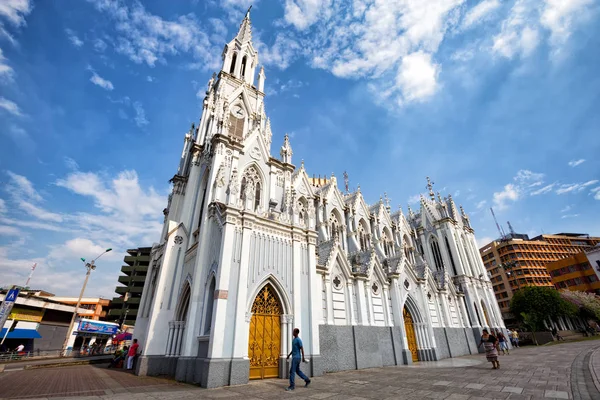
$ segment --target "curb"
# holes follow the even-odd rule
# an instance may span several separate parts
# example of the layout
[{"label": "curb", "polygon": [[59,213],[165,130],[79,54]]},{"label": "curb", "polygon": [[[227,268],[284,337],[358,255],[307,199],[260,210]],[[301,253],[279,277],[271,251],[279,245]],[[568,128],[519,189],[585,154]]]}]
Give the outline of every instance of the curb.
[{"label": "curb", "polygon": [[594,367],[594,360],[598,355],[599,350],[598,346],[592,353],[589,360],[588,367],[589,369],[594,382],[594,384],[599,392],[600,392],[600,382],[597,375],[596,371]]},{"label": "curb", "polygon": [[111,359],[101,359],[99,360],[84,360],[75,362],[61,363],[40,364],[38,365],[27,365],[22,368],[25,370],[45,368],[64,367],[70,366],[85,365],[96,364],[109,363]]}]

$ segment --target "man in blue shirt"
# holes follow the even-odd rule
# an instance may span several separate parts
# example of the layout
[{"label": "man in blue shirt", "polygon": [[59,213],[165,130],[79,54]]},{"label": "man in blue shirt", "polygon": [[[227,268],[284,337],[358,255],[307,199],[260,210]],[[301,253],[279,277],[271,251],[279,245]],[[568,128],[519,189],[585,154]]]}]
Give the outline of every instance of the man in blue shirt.
[{"label": "man in blue shirt", "polygon": [[293,331],[294,338],[292,342],[292,351],[288,354],[287,358],[288,360],[291,354],[292,358],[290,373],[290,386],[285,390],[290,391],[295,389],[295,374],[296,374],[305,381],[305,387],[308,387],[311,381],[300,369],[300,365],[301,361],[307,362],[304,355],[304,351],[302,342],[300,338],[298,337],[299,333],[299,329],[295,328]]}]

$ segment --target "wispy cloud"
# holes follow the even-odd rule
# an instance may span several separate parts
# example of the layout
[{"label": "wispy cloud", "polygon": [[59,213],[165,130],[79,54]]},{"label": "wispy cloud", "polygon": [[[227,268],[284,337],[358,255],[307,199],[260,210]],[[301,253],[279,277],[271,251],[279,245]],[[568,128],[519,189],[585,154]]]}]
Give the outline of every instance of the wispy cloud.
[{"label": "wispy cloud", "polygon": [[600,200],[600,187],[596,187],[596,188],[591,189],[590,193],[594,195],[594,199],[596,200]]},{"label": "wispy cloud", "polygon": [[69,40],[74,46],[79,48],[80,47],[84,44],[82,40],[78,37],[74,31],[68,28],[65,28],[65,32]]},{"label": "wispy cloud", "polygon": [[17,27],[25,25],[25,18],[31,11],[33,7],[32,4],[33,2],[29,0],[3,0],[0,4],[0,17],[2,17],[9,21],[13,25]]},{"label": "wispy cloud", "polygon": [[101,77],[95,72],[93,72],[93,74],[91,78],[90,79],[91,82],[100,87],[106,90],[111,91],[114,89],[112,82]]},{"label": "wispy cloud", "polygon": [[[0,47],[0,82],[8,82],[13,80],[14,76],[14,72],[13,68],[9,65],[7,60],[3,55],[2,49]],[[2,28],[0,24],[0,29]]]},{"label": "wispy cloud", "polygon": [[575,167],[585,162],[587,160],[583,159],[579,159],[577,160],[573,160],[569,162],[568,161],[568,166],[573,167]]},{"label": "wispy cloud", "polygon": [[12,101],[0,96],[0,109],[3,109],[13,115],[18,116],[23,116],[23,114],[18,105]]},{"label": "wispy cloud", "polygon": [[529,194],[533,195],[543,193],[550,190],[545,187],[534,191],[532,189],[543,184],[544,174],[533,172],[529,170],[519,170],[513,179],[513,183],[506,184],[502,191],[493,193],[493,202],[495,207],[501,210],[507,208],[511,202],[513,203],[522,198],[524,195]]},{"label": "wispy cloud", "polygon": [[552,183],[545,186],[530,193],[531,196],[534,196],[547,193],[553,191],[551,190],[555,187],[556,183]]},{"label": "wispy cloud", "polygon": [[561,219],[574,218],[579,216],[579,214],[566,214],[561,216]]},{"label": "wispy cloud", "polygon": [[140,102],[134,102],[133,105],[136,114],[134,118],[134,119],[138,127],[142,127],[148,124],[149,122],[146,118],[145,114],[145,110]]},{"label": "wispy cloud", "polygon": [[463,20],[462,27],[466,29],[479,24],[489,19],[493,12],[498,9],[501,5],[499,0],[483,0],[467,12]]},{"label": "wispy cloud", "polygon": [[556,194],[560,194],[575,193],[583,191],[586,188],[596,184],[600,181],[596,180],[592,180],[585,182],[581,183],[563,184],[556,190]]},{"label": "wispy cloud", "polygon": [[487,203],[487,201],[485,200],[481,200],[483,201],[479,201],[476,205],[476,208],[479,209],[481,209],[485,207]]}]

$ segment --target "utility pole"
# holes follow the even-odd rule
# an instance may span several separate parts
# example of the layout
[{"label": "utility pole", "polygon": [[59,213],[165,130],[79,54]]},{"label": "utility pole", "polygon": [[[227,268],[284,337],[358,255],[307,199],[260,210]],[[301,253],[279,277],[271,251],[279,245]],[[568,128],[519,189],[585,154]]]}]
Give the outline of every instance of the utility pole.
[{"label": "utility pole", "polygon": [[96,266],[94,262],[106,253],[111,251],[113,248],[108,248],[101,254],[90,262],[86,263],[84,258],[81,259],[87,269],[86,276],[77,302],[75,308],[69,327],[66,334],[65,339],[62,350],[65,357],[67,354],[67,348],[68,344],[78,312],[79,307],[92,270],[95,270]]}]

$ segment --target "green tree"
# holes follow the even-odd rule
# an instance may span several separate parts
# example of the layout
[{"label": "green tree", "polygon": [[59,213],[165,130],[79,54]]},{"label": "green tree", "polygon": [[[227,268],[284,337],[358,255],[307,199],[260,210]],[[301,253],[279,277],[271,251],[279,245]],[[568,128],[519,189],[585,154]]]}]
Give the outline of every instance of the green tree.
[{"label": "green tree", "polygon": [[[531,286],[522,288],[514,293],[513,297],[510,304],[510,311],[520,322],[529,328],[533,332],[544,329],[544,321],[555,319],[560,316],[573,316],[577,314],[577,308],[571,303],[564,300],[558,291],[553,288],[536,286]],[[537,341],[533,333],[533,339],[537,346]]]}]

